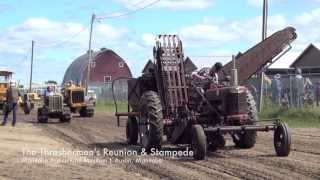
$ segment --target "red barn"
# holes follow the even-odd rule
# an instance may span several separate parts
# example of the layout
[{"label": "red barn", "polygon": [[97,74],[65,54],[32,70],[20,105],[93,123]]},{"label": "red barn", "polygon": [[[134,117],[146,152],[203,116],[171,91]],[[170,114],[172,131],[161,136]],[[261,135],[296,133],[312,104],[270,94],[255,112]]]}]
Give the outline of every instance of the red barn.
[{"label": "red barn", "polygon": [[[99,86],[104,85],[111,82],[116,79],[120,77],[132,77],[131,71],[125,61],[118,55],[113,51],[109,49],[103,48],[99,51],[92,53],[92,65],[90,73],[90,77],[89,86]],[[79,57],[71,63],[66,72],[64,76],[63,83],[71,80],[75,83],[85,85],[86,80],[87,76],[88,58],[88,51],[87,53]]]}]

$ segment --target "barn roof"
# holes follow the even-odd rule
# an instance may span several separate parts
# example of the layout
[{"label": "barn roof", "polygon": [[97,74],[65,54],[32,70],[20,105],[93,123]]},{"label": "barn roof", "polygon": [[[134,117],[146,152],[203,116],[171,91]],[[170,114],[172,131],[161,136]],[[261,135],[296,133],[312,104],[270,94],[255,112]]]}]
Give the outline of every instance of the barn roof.
[{"label": "barn roof", "polygon": [[185,73],[186,72],[188,74],[196,70],[197,68],[197,67],[192,61],[189,57],[187,57],[184,62]]},{"label": "barn roof", "polygon": [[320,67],[320,51],[317,47],[312,44],[310,44],[297,58],[290,66],[291,68],[298,67]]},{"label": "barn roof", "polygon": [[[88,61],[89,55],[88,50],[87,53],[84,54],[75,59],[67,69],[63,79],[63,83],[67,82],[68,80],[72,80],[76,82],[76,83],[80,83],[81,79],[82,79],[83,73],[86,69],[88,65]],[[95,60],[100,54],[105,53],[111,53],[117,57],[118,57],[119,60],[124,61],[120,56],[113,51],[111,50],[106,48],[102,48],[101,50],[92,52],[92,60]]]},{"label": "barn roof", "polygon": [[148,60],[147,64],[145,65],[142,71],[142,73],[148,73],[149,71],[149,69],[155,69],[155,64],[151,61],[153,60]]}]

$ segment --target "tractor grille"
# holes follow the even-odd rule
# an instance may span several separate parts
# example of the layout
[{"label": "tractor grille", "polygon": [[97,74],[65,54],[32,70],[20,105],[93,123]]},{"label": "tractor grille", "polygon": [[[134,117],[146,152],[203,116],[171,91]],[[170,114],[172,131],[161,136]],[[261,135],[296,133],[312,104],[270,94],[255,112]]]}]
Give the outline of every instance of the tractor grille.
[{"label": "tractor grille", "polygon": [[230,93],[227,97],[226,108],[227,106],[227,113],[230,115],[242,113],[246,113],[247,109],[246,92],[241,92],[243,93]]},{"label": "tractor grille", "polygon": [[51,95],[53,96],[49,96],[49,104],[48,102],[49,107],[49,111],[52,112],[61,112],[63,107],[63,100],[61,95]]},{"label": "tractor grille", "polygon": [[75,103],[84,103],[84,91],[73,91],[71,97],[72,95],[72,102]]}]

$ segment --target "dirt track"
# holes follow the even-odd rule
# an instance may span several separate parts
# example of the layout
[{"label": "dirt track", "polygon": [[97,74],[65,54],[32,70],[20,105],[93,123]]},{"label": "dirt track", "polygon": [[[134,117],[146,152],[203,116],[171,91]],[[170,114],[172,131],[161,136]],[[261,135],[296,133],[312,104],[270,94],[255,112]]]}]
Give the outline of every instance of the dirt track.
[{"label": "dirt track", "polygon": [[[273,145],[272,133],[259,133],[257,143],[253,149],[247,150],[234,149],[232,144],[229,140],[225,149],[209,153],[207,159],[202,161],[195,161],[191,158],[167,158],[151,157],[161,163],[118,163],[113,165],[129,174],[122,175],[132,175],[132,179],[139,179],[143,178],[158,179],[164,178],[171,179],[320,179],[320,129],[292,129],[292,135],[293,144],[291,153],[289,157],[282,158],[275,156]],[[125,143],[125,131],[124,127],[116,128],[116,118],[111,114],[105,114],[99,113],[92,119],[88,119],[75,117],[70,124],[65,124],[53,123],[41,125],[35,123],[35,116],[29,116],[23,121],[41,129],[43,133],[55,140],[77,149],[90,149],[97,148],[101,150],[104,148],[111,150],[119,150],[123,149],[134,150],[139,150],[138,146],[127,146]],[[90,170],[91,178],[100,179],[104,167],[96,168],[96,174]],[[165,149],[173,150],[180,148],[174,147],[165,147]],[[121,125],[125,126],[125,121],[122,119]],[[130,157],[129,159],[141,158],[142,157]],[[148,156],[143,156],[142,158],[151,158]],[[121,158],[120,159],[125,160],[128,158]],[[0,162],[0,168],[2,167]]]}]

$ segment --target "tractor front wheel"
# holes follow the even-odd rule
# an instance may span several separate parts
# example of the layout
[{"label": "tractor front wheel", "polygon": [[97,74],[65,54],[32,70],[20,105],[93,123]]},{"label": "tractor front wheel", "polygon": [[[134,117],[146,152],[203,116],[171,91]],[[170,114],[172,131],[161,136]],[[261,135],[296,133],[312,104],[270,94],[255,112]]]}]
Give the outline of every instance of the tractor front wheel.
[{"label": "tractor front wheel", "polygon": [[223,148],[225,146],[226,142],[222,134],[218,133],[212,133],[207,135],[207,139],[208,143],[207,142],[208,150],[211,151],[215,151],[219,148]]},{"label": "tractor front wheel", "polygon": [[46,109],[44,108],[40,108],[39,107],[37,116],[38,122],[39,123],[48,123],[48,116],[46,112]]},{"label": "tractor front wheel", "polygon": [[194,153],[194,159],[198,160],[202,160],[205,158],[207,149],[207,144],[206,135],[205,135],[203,127],[200,125],[193,125],[191,131],[191,137],[192,135],[191,143],[191,147]]},{"label": "tractor front wheel", "polygon": [[152,148],[157,149],[161,148],[162,139],[163,133],[163,120],[162,107],[160,98],[156,92],[152,91],[148,91],[142,94],[140,101],[140,109],[141,113],[139,125],[139,131],[140,143],[142,147],[143,148],[144,148],[146,152],[150,152]]},{"label": "tractor front wheel", "polygon": [[30,102],[28,101],[24,103],[23,106],[23,110],[25,114],[26,115],[30,114],[32,107]]},{"label": "tractor front wheel", "polygon": [[[256,142],[257,132],[255,131],[246,131],[244,132],[236,133],[231,135],[236,147],[244,149],[248,149],[254,147],[254,146]],[[247,90],[247,99],[246,97],[247,105],[247,112],[249,117],[247,125],[253,125],[257,124],[258,118],[256,104],[254,98],[249,90],[248,92]]]}]

